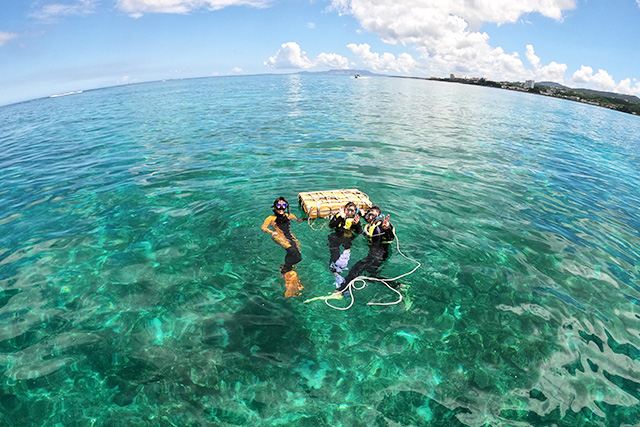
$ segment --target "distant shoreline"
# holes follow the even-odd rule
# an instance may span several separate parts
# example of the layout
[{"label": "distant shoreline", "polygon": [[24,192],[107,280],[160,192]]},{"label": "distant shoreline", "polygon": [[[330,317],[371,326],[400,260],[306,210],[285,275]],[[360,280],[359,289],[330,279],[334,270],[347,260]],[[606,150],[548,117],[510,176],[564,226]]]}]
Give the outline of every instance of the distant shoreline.
[{"label": "distant shoreline", "polygon": [[536,84],[532,89],[525,89],[523,83],[515,82],[496,82],[482,78],[449,78],[397,76],[389,76],[396,78],[403,78],[454,83],[488,87],[534,94],[577,102],[609,109],[637,116],[640,116],[640,103],[631,102],[626,99],[624,95],[616,94],[611,94],[615,96],[607,96],[601,92],[590,91],[585,89],[573,89],[560,86],[551,86],[543,84]]}]

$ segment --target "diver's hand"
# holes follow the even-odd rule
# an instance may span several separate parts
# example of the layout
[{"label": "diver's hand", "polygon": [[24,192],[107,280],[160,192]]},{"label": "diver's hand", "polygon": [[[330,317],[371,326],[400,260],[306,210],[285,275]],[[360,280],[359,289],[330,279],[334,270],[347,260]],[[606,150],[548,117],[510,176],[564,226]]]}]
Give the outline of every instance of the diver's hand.
[{"label": "diver's hand", "polygon": [[389,219],[390,215],[387,215],[387,216],[383,218],[382,227],[385,230],[389,228],[391,224],[390,225]]},{"label": "diver's hand", "polygon": [[272,231],[274,232],[271,232],[272,237],[274,237],[278,236],[278,233],[276,231]]},{"label": "diver's hand", "polygon": [[342,205],[339,209],[339,214],[342,218],[346,218],[346,214],[345,213],[344,208]]},{"label": "diver's hand", "polygon": [[353,219],[353,223],[356,224],[358,224],[360,221],[360,215],[358,214],[356,214]]}]

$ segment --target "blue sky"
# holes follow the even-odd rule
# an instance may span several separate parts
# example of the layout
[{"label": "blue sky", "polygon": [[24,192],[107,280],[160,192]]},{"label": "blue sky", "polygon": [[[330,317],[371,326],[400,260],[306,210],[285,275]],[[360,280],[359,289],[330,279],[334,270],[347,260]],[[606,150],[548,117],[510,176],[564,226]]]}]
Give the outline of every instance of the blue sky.
[{"label": "blue sky", "polygon": [[162,79],[325,70],[336,68],[364,69],[383,74],[423,77],[447,77],[451,74],[514,81],[555,81],[566,85],[640,95],[640,0],[171,0],[0,0],[0,105],[66,92]]}]

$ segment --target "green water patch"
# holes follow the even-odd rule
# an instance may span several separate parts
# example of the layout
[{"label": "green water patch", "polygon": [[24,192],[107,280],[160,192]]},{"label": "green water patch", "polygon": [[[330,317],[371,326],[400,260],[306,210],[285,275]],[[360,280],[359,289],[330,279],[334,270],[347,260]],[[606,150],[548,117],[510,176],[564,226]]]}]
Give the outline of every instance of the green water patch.
[{"label": "green water patch", "polygon": [[[75,98],[84,105],[33,103],[42,127],[34,128],[14,113],[2,121],[10,156],[0,160],[0,405],[0,425],[465,425],[472,426],[631,425],[638,420],[639,327],[638,212],[637,147],[619,144],[620,134],[630,141],[638,134],[636,123],[607,111],[611,134],[583,111],[483,88],[464,99],[448,85],[400,79],[371,79],[355,87],[350,79],[316,79],[310,76],[266,76],[236,79],[208,79],[114,88]],[[335,291],[334,278],[328,267],[328,220],[291,224],[304,256],[296,270],[304,288],[302,298],[284,299],[284,280],[278,271],[286,252],[259,229],[275,198],[284,194],[296,216],[304,216],[296,201],[297,192],[356,187],[369,195],[394,224],[400,249],[395,244],[378,274],[389,279],[407,273],[420,262],[421,267],[402,279],[402,303],[369,307],[368,302],[395,302],[399,296],[375,281],[354,292],[354,305],[347,311],[335,310],[318,300],[304,305],[303,300]],[[350,266],[368,254],[365,238],[356,238]],[[344,308],[351,300],[332,301]]]}]

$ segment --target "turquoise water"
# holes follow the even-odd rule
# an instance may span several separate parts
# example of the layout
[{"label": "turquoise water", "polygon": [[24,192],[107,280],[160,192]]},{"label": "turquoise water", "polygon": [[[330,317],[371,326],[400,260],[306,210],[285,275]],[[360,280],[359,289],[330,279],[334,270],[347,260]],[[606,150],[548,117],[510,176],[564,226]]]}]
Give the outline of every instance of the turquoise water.
[{"label": "turquoise water", "polygon": [[[169,81],[105,89],[0,107],[0,426],[184,426],[209,425],[366,426],[601,426],[640,425],[640,122],[639,118],[585,105],[522,93],[420,80],[306,75],[287,75]],[[352,309],[337,311],[318,301],[304,305],[303,300],[332,292],[334,276],[328,271],[327,223],[323,220],[291,226],[302,245],[303,259],[297,270],[305,289],[301,298],[284,299],[284,282],[278,271],[285,252],[259,229],[276,196],[286,196],[301,217],[296,201],[298,192],[358,187],[391,216],[402,252],[423,265],[405,280],[404,302],[390,306],[367,306],[367,301],[394,302],[397,296],[375,281],[356,293]],[[408,272],[416,265],[395,251],[380,272],[388,278]],[[367,254],[363,239],[356,240],[351,263]]]}]

